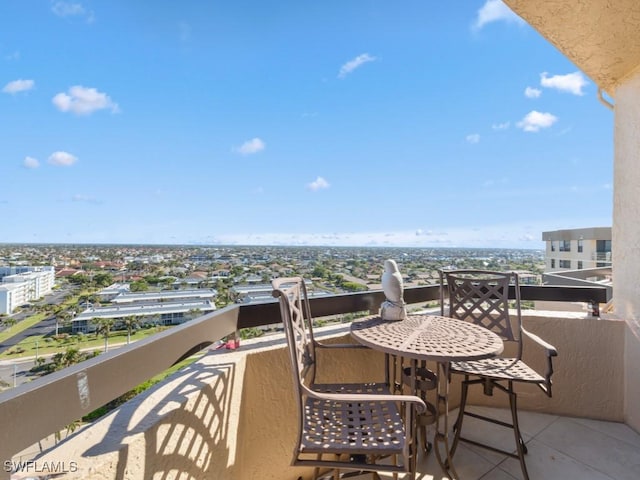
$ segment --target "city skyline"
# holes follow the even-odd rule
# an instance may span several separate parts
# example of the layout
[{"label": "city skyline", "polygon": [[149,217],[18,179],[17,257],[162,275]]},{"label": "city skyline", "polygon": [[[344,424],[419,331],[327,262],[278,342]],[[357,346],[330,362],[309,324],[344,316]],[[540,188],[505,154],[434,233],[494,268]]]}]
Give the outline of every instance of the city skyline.
[{"label": "city skyline", "polygon": [[613,116],[597,99],[597,86],[535,31],[498,0],[478,0],[456,3],[410,1],[401,8],[377,1],[315,3],[283,1],[268,4],[247,0],[239,2],[154,2],[153,8],[129,2],[57,1],[3,3],[0,7],[0,118],[3,125],[0,152],[0,215],[6,220],[0,243],[394,246],[415,247],[543,248],[542,231],[612,225]]}]

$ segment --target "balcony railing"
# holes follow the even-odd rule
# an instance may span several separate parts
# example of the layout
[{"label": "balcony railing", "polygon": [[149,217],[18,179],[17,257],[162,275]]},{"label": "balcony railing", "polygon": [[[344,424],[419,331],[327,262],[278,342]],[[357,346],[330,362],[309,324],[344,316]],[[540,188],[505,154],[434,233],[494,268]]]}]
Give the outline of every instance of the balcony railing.
[{"label": "balcony railing", "polygon": [[[280,322],[278,302],[274,301],[259,304],[231,305],[130,345],[107,353],[4,392],[0,393],[0,418],[4,419],[0,433],[0,459],[7,460],[19,452],[135,387],[181,360],[217,341],[242,329],[275,324]],[[315,318],[365,311],[376,312],[384,299],[383,291],[368,292],[311,298],[311,307]],[[610,299],[610,291],[603,287],[586,286],[576,287],[538,286],[521,286],[522,300],[539,300],[565,302],[607,303]],[[405,301],[410,304],[439,300],[439,285],[407,288],[404,292]]]}]

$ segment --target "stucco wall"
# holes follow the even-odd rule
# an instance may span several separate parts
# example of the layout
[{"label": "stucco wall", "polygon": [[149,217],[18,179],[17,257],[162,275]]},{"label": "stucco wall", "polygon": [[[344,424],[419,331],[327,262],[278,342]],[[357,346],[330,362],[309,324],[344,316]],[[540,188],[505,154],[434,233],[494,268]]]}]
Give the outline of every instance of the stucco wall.
[{"label": "stucco wall", "polygon": [[640,356],[640,284],[637,279],[640,268],[640,183],[640,72],[636,72],[617,88],[616,95],[615,117],[614,206],[612,237],[614,248],[614,259],[613,282],[615,290],[615,314],[627,322],[628,329],[625,347],[626,351],[625,379],[626,421],[635,429],[640,431],[640,378],[637,374],[638,360]]},{"label": "stucco wall", "polygon": [[54,465],[58,468],[63,467],[68,473],[61,478],[77,480],[94,479],[211,478],[225,480],[244,478],[238,474],[236,462],[236,440],[239,416],[242,409],[240,404],[245,355],[210,355],[179,372],[163,383],[138,396],[110,414],[73,435],[38,459],[30,468],[14,475],[11,479],[32,478],[37,468],[41,474],[43,466]]},{"label": "stucco wall", "polygon": [[[624,350],[625,322],[573,315],[559,319],[560,312],[534,314],[524,314],[523,321],[525,328],[555,346],[559,355],[553,359],[552,398],[548,398],[540,389],[532,385],[517,384],[518,406],[523,409],[563,415],[614,421],[624,421]],[[535,343],[525,342],[523,359],[542,374],[546,368],[543,351],[534,347]],[[507,396],[496,391],[493,397],[487,397],[481,394],[481,388],[477,387],[470,401],[476,404],[509,406]]]},{"label": "stucco wall", "polygon": [[[138,397],[45,455],[40,461],[77,461],[79,469],[64,478],[98,478],[107,479],[130,478],[190,478],[294,480],[305,474],[305,469],[290,466],[298,425],[288,355],[282,335],[275,338],[243,343],[240,351],[210,354],[163,384]],[[568,314],[562,319],[558,311],[525,316],[526,327],[557,347],[559,355],[554,362],[554,395],[551,400],[536,388],[519,387],[519,408],[564,415],[618,421],[623,419],[623,377],[625,322]],[[318,382],[383,380],[384,355],[364,348],[319,351],[321,371]],[[497,391],[494,397],[485,397],[475,391],[470,402],[495,406],[507,405],[505,396]],[[344,325],[326,342],[335,343],[353,343]],[[525,350],[525,358],[533,366],[543,370],[544,362],[536,360],[535,351]],[[456,406],[459,393],[458,379],[455,375],[451,390],[452,408]],[[640,350],[636,350],[636,361],[640,361]]]}]

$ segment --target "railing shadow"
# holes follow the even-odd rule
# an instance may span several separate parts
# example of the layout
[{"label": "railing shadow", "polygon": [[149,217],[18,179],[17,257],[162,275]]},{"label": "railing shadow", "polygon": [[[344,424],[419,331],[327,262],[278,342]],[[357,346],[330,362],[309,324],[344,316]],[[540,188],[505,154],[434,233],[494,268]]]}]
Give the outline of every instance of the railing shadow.
[{"label": "railing shadow", "polygon": [[212,365],[196,363],[185,368],[156,388],[120,407],[108,420],[109,426],[102,440],[82,453],[82,457],[96,457],[111,452],[118,452],[115,479],[137,478],[167,479],[172,478],[203,478],[219,469],[228,469],[230,448],[229,429],[233,387],[236,374],[235,365],[231,363]]}]

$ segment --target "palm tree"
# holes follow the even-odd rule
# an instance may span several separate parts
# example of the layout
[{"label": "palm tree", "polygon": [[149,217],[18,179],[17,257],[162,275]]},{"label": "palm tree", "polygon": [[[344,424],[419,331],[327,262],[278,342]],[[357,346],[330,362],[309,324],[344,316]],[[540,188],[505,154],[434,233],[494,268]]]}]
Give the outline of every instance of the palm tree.
[{"label": "palm tree", "polygon": [[137,328],[140,324],[140,318],[135,316],[126,316],[122,321],[123,324],[127,330],[127,344],[130,344],[130,340],[132,331]]},{"label": "palm tree", "polygon": [[67,310],[63,310],[56,314],[56,327],[55,334],[56,338],[58,337],[59,329],[59,323],[66,325],[72,317],[71,313]]},{"label": "palm tree", "polygon": [[108,340],[110,332],[114,324],[114,319],[110,318],[95,318],[91,320],[96,326],[96,336],[103,335],[104,339],[104,352],[108,352]]},{"label": "palm tree", "polygon": [[0,323],[2,323],[8,329],[6,330],[10,330],[11,327],[17,323],[17,321],[15,318],[6,316],[8,317],[0,318]]}]

